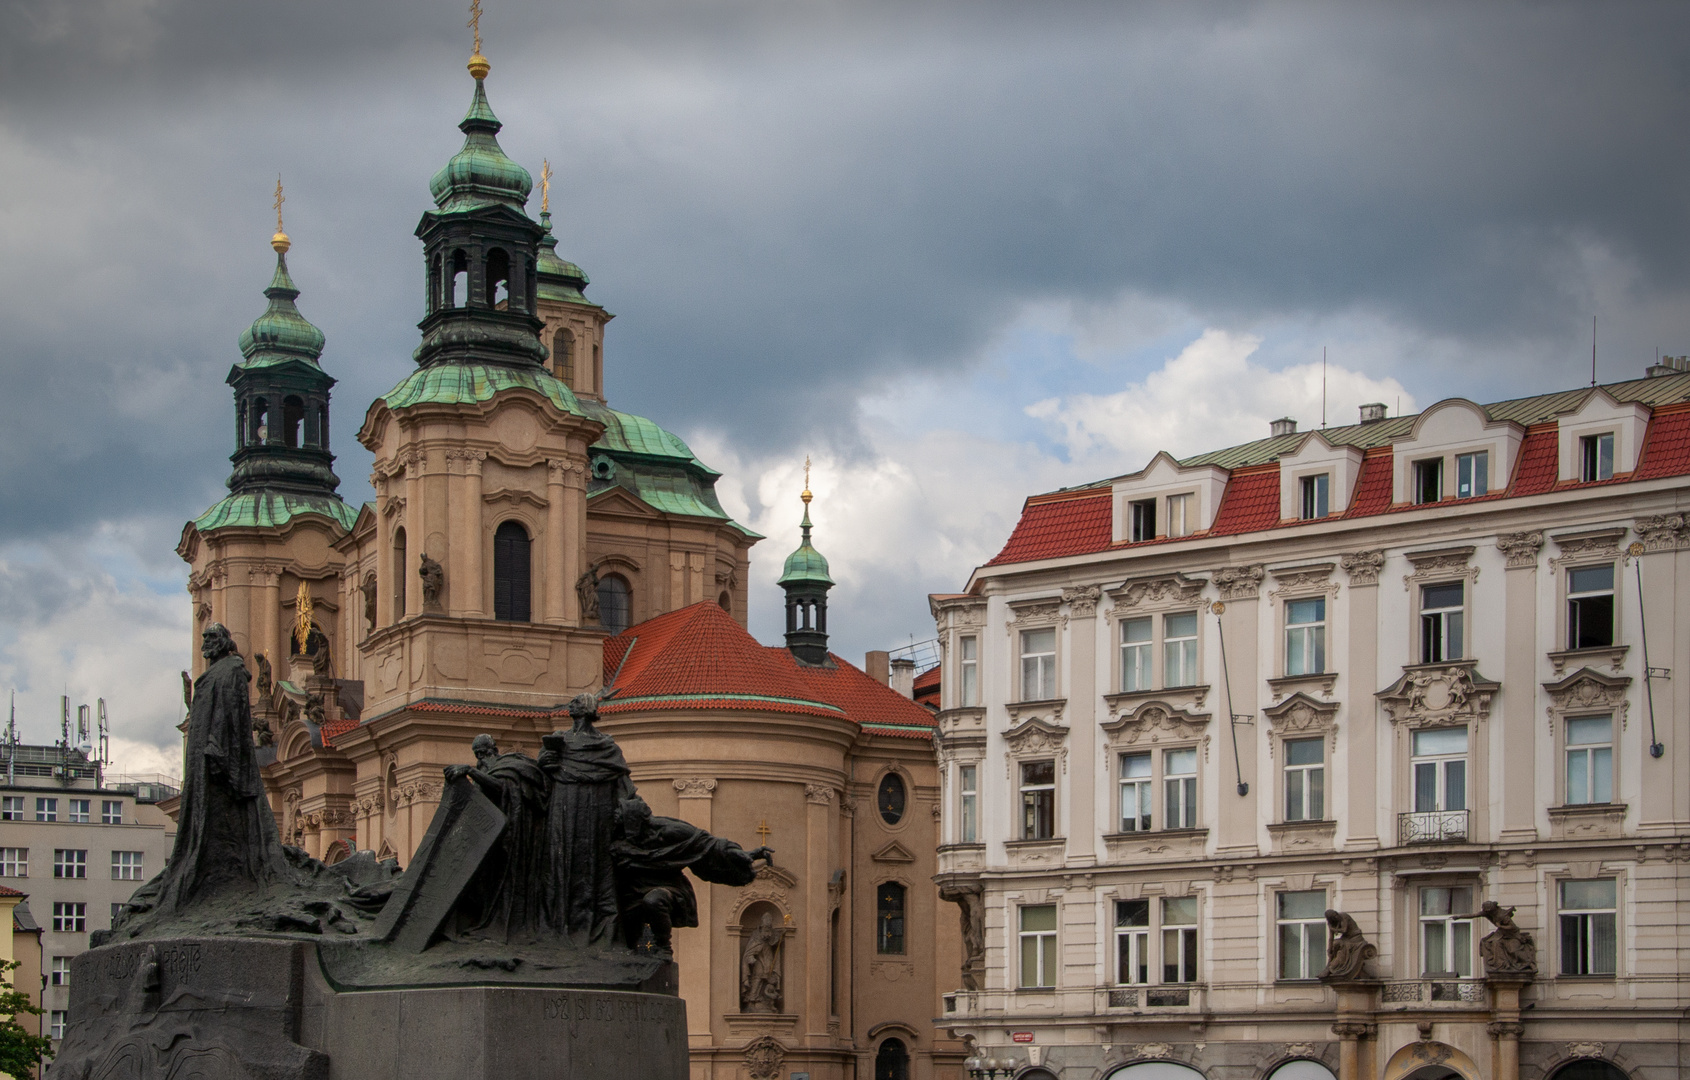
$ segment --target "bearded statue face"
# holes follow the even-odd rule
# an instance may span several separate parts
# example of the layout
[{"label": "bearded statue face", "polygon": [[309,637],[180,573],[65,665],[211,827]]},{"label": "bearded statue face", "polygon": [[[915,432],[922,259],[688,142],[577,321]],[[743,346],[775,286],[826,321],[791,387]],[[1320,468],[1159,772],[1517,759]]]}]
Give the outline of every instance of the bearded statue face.
[{"label": "bearded statue face", "polygon": [[219,623],[211,623],[202,634],[202,656],[208,661],[213,662],[236,651],[232,636],[225,626]]}]

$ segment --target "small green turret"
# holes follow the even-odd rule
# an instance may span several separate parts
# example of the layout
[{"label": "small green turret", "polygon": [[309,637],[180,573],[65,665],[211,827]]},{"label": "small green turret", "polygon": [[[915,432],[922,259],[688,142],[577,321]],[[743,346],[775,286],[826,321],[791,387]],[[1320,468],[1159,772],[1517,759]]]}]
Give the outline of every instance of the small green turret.
[{"label": "small green turret", "polygon": [[828,663],[827,595],[833,584],[826,558],[812,546],[809,507],[813,497],[808,487],[809,464],[806,460],[806,486],[800,497],[805,506],[801,526],[800,546],[787,557],[778,583],[786,593],[786,641],[789,651],[802,663],[820,666]]}]

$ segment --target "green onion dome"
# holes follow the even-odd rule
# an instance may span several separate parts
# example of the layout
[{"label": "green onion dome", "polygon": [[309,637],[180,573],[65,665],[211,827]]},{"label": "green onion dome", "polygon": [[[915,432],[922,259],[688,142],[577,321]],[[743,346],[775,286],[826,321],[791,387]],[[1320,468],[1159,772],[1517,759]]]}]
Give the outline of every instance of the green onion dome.
[{"label": "green onion dome", "polygon": [[469,112],[458,127],[467,135],[463,147],[431,180],[430,187],[437,206],[441,212],[464,211],[492,205],[505,205],[522,211],[532,189],[531,174],[506,156],[495,137],[502,126],[489,107],[482,78],[477,78]]},{"label": "green onion dome", "polygon": [[276,242],[278,264],[272,281],[264,292],[269,301],[268,309],[240,335],[239,344],[247,366],[298,359],[316,364],[326,343],[324,333],[301,315],[295,304],[299,292],[289,274],[285,258],[286,242]]}]

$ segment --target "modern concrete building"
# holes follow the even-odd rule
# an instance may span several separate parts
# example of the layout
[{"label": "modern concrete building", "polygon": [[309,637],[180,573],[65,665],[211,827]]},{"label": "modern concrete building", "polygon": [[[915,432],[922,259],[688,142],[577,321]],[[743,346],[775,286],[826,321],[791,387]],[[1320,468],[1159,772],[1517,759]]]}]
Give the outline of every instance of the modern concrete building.
[{"label": "modern concrete building", "polygon": [[175,826],[156,804],[177,794],[174,783],[164,778],[105,778],[100,762],[73,748],[21,744],[11,747],[10,780],[0,760],[0,884],[29,896],[31,904],[11,911],[15,928],[38,935],[39,962],[33,974],[38,981],[45,1033],[56,1040],[62,1032],[68,1008],[70,960],[88,948],[90,931],[109,928],[114,914],[139,885],[162,868],[174,841]]},{"label": "modern concrete building", "polygon": [[[1663,1080],[1684,1070],[1690,979],[1690,481],[1690,363],[1652,367],[1645,379],[1484,405],[1453,398],[1403,418],[1364,405],[1359,424],[1305,433],[1280,420],[1269,438],[1180,460],[1161,453],[1139,472],[1030,498],[1002,553],[974,572],[962,593],[931,598],[945,655],[939,747],[945,814],[938,880],[969,921],[966,967],[939,1023],[1024,1080],[1226,1078]],[[1345,938],[1334,963],[1367,961],[1359,977],[1327,981],[1330,909]],[[1521,939],[1507,928],[1507,911],[1535,941],[1536,977],[1520,974]],[[1492,900],[1505,929],[1478,914]]]}]

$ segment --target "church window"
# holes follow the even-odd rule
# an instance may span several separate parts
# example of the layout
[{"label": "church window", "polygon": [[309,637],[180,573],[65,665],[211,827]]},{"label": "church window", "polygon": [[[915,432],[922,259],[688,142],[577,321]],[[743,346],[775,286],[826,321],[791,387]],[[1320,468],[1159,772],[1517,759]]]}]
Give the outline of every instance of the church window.
[{"label": "church window", "polygon": [[284,446],[295,448],[302,446],[302,430],[304,422],[304,403],[299,397],[290,395],[283,400],[283,430]]},{"label": "church window", "polygon": [[904,885],[894,882],[884,882],[877,889],[877,953],[900,956],[905,953],[905,905],[906,891]]},{"label": "church window", "polygon": [[526,529],[517,521],[507,521],[498,526],[494,535],[494,618],[501,621],[530,622],[530,540]]},{"label": "church window", "polygon": [[907,795],[905,785],[901,775],[891,771],[881,780],[877,797],[877,807],[884,822],[889,825],[897,825],[901,820],[905,812]]},{"label": "church window", "polygon": [[488,306],[502,310],[509,308],[510,261],[508,253],[502,249],[496,248],[489,252],[486,262],[486,285]]},{"label": "church window", "polygon": [[464,251],[460,249],[453,252],[451,258],[451,268],[450,291],[448,297],[448,307],[463,307],[467,305],[468,291],[468,259]]},{"label": "church window", "polygon": [[620,634],[630,626],[631,592],[627,581],[619,575],[611,574],[600,579],[597,587],[600,615],[600,625],[611,635]]},{"label": "church window", "polygon": [[567,328],[561,328],[554,334],[553,345],[554,372],[558,378],[573,389],[574,381],[574,334]]},{"label": "church window", "polygon": [[910,1072],[910,1055],[903,1041],[895,1037],[888,1037],[880,1046],[876,1055],[875,1063],[874,1080],[909,1080]]},{"label": "church window", "polygon": [[395,623],[404,617],[406,608],[406,589],[408,569],[406,534],[402,526],[394,531],[394,565],[393,578],[396,584],[393,590],[394,608],[393,616]]}]

